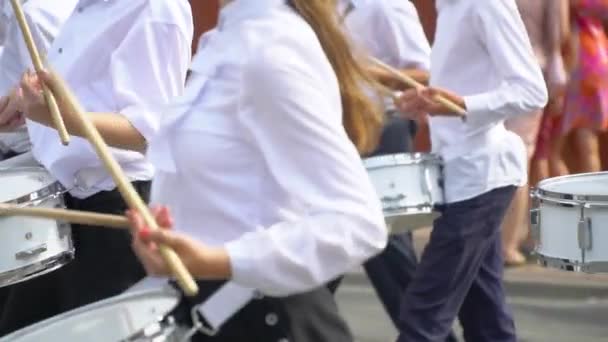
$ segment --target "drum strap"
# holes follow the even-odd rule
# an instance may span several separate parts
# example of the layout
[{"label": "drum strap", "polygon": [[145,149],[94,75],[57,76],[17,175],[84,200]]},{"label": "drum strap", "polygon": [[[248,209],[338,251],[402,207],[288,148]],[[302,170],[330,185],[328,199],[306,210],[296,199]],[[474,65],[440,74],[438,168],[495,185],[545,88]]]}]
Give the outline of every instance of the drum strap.
[{"label": "drum strap", "polygon": [[238,285],[233,282],[227,282],[204,301],[192,308],[191,316],[194,324],[193,328],[208,336],[213,336],[217,334],[223,325],[258,295],[256,290]]}]

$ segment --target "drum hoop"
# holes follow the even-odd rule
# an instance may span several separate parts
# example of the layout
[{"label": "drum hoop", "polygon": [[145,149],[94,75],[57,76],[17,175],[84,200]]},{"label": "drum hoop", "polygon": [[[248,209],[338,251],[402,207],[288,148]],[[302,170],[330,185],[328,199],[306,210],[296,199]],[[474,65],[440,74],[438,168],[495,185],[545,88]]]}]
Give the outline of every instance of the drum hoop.
[{"label": "drum hoop", "polygon": [[[36,201],[44,200],[50,197],[55,197],[59,196],[67,191],[58,181],[55,181],[50,184],[30,193],[16,198],[2,203],[9,204],[14,204],[18,205],[27,204]],[[7,172],[14,173],[23,173],[27,172],[36,173],[40,173],[41,170],[44,171],[44,168],[34,167],[19,167],[21,168],[0,169],[0,175]]]},{"label": "drum hoop", "polygon": [[539,183],[533,194],[533,197],[543,200],[566,202],[563,204],[583,204],[586,202],[599,202],[595,204],[600,204],[603,202],[608,202],[608,195],[589,195],[571,194],[563,192],[552,191],[543,189],[544,185],[552,184],[561,180],[581,178],[586,177],[603,175],[608,176],[608,172],[597,172],[595,173],[588,173],[556,177],[544,180]]},{"label": "drum hoop", "polygon": [[371,157],[364,159],[364,163],[367,169],[371,169],[380,168],[388,166],[407,165],[416,165],[430,162],[440,165],[442,164],[442,160],[440,156],[432,153],[400,153],[398,154],[390,154]]}]

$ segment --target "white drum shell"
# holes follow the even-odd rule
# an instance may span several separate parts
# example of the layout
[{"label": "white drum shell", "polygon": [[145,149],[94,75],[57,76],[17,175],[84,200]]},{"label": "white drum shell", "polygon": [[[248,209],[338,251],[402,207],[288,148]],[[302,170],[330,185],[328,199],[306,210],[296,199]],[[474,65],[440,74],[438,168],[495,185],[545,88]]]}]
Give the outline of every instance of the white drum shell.
[{"label": "white drum shell", "polygon": [[[608,271],[608,210],[608,173],[593,173],[553,178],[541,182],[533,195],[537,202],[537,207],[532,213],[539,216],[532,221],[539,223],[533,229],[536,245],[536,252],[544,265],[575,271],[596,272]],[[584,243],[589,240],[589,244]]]},{"label": "white drum shell", "polygon": [[[165,316],[176,307],[179,301],[179,294],[167,287],[159,289],[138,291],[130,291],[124,294],[65,313],[21,330],[0,339],[3,342],[70,342],[74,341],[99,342],[121,341],[142,331]],[[164,339],[157,342],[170,340]]]},{"label": "white drum shell", "polygon": [[[70,227],[66,224],[44,219],[20,217],[0,217],[0,286],[11,285],[51,271],[60,267],[73,258],[73,250]],[[63,199],[59,185],[47,172],[40,168],[18,168],[7,170],[0,170],[0,202],[9,203],[17,198],[32,197],[28,200],[17,205],[53,208],[64,207]]]},{"label": "white drum shell", "polygon": [[368,158],[364,162],[370,178],[382,203],[385,218],[388,223],[394,225],[398,222],[399,226],[406,225],[408,230],[414,229],[430,225],[437,216],[434,212],[435,205],[444,204],[443,181],[441,159],[431,154],[413,153],[414,154],[405,153]]}]

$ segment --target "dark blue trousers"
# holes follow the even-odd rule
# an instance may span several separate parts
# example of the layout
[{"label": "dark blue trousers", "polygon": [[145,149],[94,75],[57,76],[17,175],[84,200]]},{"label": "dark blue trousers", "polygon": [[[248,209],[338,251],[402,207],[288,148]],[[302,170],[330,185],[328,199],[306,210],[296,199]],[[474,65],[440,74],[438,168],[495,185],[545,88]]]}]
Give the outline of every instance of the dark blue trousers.
[{"label": "dark blue trousers", "polygon": [[500,227],[501,223],[515,191],[516,187],[504,187],[489,192],[469,200],[449,204],[442,208],[442,216],[435,221],[429,242],[423,254],[413,279],[403,296],[399,326],[400,334],[398,342],[431,342],[444,341],[449,334],[453,323],[458,317],[464,330],[465,341],[474,342],[515,342],[516,338],[513,318],[505,302],[505,293],[502,282],[503,274]]}]

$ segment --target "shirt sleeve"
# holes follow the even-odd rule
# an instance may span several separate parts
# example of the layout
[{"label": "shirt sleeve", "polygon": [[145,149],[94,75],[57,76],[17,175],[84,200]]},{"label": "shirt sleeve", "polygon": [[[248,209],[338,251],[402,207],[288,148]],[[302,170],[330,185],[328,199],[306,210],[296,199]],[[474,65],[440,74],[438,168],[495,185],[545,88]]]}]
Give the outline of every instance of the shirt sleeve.
[{"label": "shirt sleeve", "polygon": [[501,80],[497,87],[486,92],[463,97],[468,111],[467,121],[472,124],[480,125],[505,119],[509,117],[531,113],[544,107],[548,100],[547,90],[540,66],[535,56],[524,25],[513,0],[496,0],[480,3],[478,15],[474,19],[474,27],[479,33],[480,41],[500,75]]},{"label": "shirt sleeve", "polygon": [[387,243],[387,232],[379,202],[356,149],[349,139],[342,125],[338,87],[329,68],[323,63],[314,63],[324,57],[311,54],[312,48],[295,48],[288,44],[302,44],[292,42],[266,49],[255,55],[245,68],[242,85],[242,100],[239,118],[252,143],[263,157],[271,177],[267,182],[275,183],[288,200],[291,208],[296,205],[300,210],[296,216],[249,233],[226,245],[231,261],[234,281],[245,287],[255,288],[269,295],[284,296],[316,288],[355,267],[382,250]]},{"label": "shirt sleeve", "polygon": [[158,108],[164,108],[173,98],[182,94],[191,56],[191,46],[192,30],[182,28],[175,24],[149,20],[143,22],[132,29],[124,40],[111,56],[110,76],[114,91],[114,96],[119,113],[125,116],[148,142],[157,133],[160,126],[161,116]]},{"label": "shirt sleeve", "polygon": [[374,32],[373,39],[377,41],[381,48],[378,52],[381,60],[390,65],[397,66],[401,68],[416,68],[429,71],[430,67],[430,46],[423,29],[415,6],[409,1],[394,0],[374,2],[376,9],[373,19],[370,23],[370,31]]},{"label": "shirt sleeve", "polygon": [[[0,56],[0,96],[7,94],[20,80],[23,73],[29,68],[33,68],[30,55],[25,43],[22,33],[17,21],[12,13],[7,17],[9,21],[7,25],[5,42],[3,52]],[[24,14],[27,21],[33,38],[40,55],[43,57],[53,41],[54,36],[49,27],[43,24],[48,24],[48,20],[37,20],[37,16],[43,15],[34,10],[30,10],[29,7],[24,7]],[[52,28],[57,30],[57,27]]]}]

